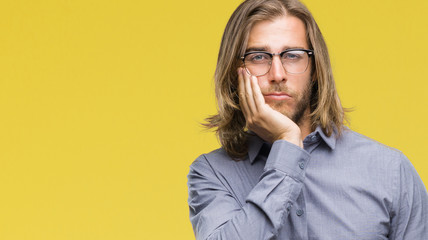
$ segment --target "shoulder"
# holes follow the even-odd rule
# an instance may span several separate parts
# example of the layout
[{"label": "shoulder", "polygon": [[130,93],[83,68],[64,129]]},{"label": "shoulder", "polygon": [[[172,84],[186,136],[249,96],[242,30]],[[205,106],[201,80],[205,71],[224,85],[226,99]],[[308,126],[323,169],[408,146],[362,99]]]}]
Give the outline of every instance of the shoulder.
[{"label": "shoulder", "polygon": [[393,206],[397,208],[397,202],[405,202],[409,204],[413,200],[409,196],[416,194],[426,198],[426,191],[421,179],[411,162],[401,151],[381,143],[354,131],[346,129],[337,140],[335,152],[338,159],[343,160],[343,166],[353,170],[347,173],[350,177],[353,171],[359,176],[366,181],[365,189],[376,189],[372,192],[380,192],[385,191],[389,194],[384,195],[393,202]]},{"label": "shoulder", "polygon": [[389,176],[391,181],[395,186],[404,181],[415,181],[421,183],[420,177],[409,159],[399,150],[381,143],[354,131],[346,129],[338,140],[336,145],[345,149],[344,153],[349,158],[359,162],[365,164],[366,168],[372,170],[377,171],[378,174],[382,172]]},{"label": "shoulder", "polygon": [[235,161],[226,153],[226,151],[222,148],[218,148],[218,149],[211,151],[212,152],[202,154],[196,158],[190,167],[192,168],[192,167],[200,165],[206,165],[211,167],[215,167],[219,165],[230,164]]},{"label": "shoulder", "polygon": [[223,148],[219,148],[208,153],[202,154],[196,158],[190,166],[190,171],[191,173],[196,171],[202,174],[211,174],[218,175],[218,174],[226,176],[229,175],[233,175],[236,170],[241,168],[250,163],[248,160],[237,161],[231,158]]},{"label": "shoulder", "polygon": [[336,141],[335,156],[344,160],[345,165],[350,167],[353,166],[357,167],[360,171],[364,171],[368,176],[385,179],[390,182],[397,181],[397,178],[403,173],[403,169],[407,170],[405,174],[412,173],[413,176],[415,173],[409,170],[414,168],[406,156],[398,149],[388,146],[352,130],[346,129]]},{"label": "shoulder", "polygon": [[345,152],[355,154],[362,157],[372,159],[392,161],[398,163],[406,159],[402,152],[395,148],[386,145],[368,137],[347,128],[343,132],[341,136],[337,140],[336,145],[338,148],[345,149]]}]

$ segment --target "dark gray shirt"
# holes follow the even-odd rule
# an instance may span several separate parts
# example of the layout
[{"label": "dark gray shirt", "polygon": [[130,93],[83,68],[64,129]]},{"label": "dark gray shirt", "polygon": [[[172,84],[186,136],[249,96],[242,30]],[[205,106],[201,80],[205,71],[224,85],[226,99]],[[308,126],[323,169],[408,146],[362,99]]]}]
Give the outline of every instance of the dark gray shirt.
[{"label": "dark gray shirt", "polygon": [[259,240],[270,239],[389,239],[428,239],[428,198],[427,191],[416,171],[409,161],[401,152],[390,148],[347,129],[337,139],[335,134],[328,137],[318,128],[304,139],[304,149],[283,140],[276,141],[272,145],[264,143],[258,136],[252,136],[249,141],[249,150],[247,159],[240,161],[233,161],[222,148],[198,157],[190,167],[188,179],[190,219],[197,239]]}]

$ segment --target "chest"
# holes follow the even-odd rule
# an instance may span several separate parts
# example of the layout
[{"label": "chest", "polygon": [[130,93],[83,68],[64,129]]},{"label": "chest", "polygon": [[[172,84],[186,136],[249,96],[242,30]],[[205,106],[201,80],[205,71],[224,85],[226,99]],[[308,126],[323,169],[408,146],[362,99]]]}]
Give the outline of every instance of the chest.
[{"label": "chest", "polygon": [[[390,211],[392,203],[391,187],[391,182],[388,176],[386,166],[382,166],[376,163],[376,159],[335,159],[333,155],[331,158],[318,158],[316,154],[313,154],[311,161],[306,170],[306,177],[304,185],[297,202],[297,208],[305,209],[306,215],[304,219],[289,219],[286,221],[305,221],[308,237],[310,239],[386,239],[389,232],[390,224]],[[326,236],[321,238],[318,236]]]},{"label": "chest", "polygon": [[[280,235],[282,239],[387,239],[390,226],[390,210],[392,202],[391,190],[389,179],[382,171],[389,171],[381,166],[369,163],[374,159],[361,160],[325,158],[320,158],[314,153],[310,163],[306,169],[306,176],[303,187],[296,201],[290,209],[289,214],[284,220],[283,228]],[[246,197],[257,183],[263,171],[263,161],[248,168],[241,168],[239,174],[244,179],[238,184],[231,184],[231,188],[238,198],[239,202],[244,206]],[[358,165],[352,161],[359,161]]]}]

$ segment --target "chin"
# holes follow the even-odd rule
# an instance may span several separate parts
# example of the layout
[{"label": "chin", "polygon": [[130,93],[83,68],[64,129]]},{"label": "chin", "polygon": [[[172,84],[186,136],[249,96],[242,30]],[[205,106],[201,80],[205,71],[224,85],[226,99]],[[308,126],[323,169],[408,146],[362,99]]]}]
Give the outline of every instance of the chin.
[{"label": "chin", "polygon": [[290,117],[294,115],[294,111],[285,103],[279,103],[275,104],[268,104],[272,107],[271,108],[277,111],[290,118]]},{"label": "chin", "polygon": [[293,115],[294,117],[294,112],[290,111],[289,109],[279,108],[272,108],[275,110],[279,112],[285,116],[291,119],[292,119]]},{"label": "chin", "polygon": [[291,119],[292,121],[293,119],[294,113],[290,113],[289,111],[280,111],[280,113],[281,113],[285,116]]}]

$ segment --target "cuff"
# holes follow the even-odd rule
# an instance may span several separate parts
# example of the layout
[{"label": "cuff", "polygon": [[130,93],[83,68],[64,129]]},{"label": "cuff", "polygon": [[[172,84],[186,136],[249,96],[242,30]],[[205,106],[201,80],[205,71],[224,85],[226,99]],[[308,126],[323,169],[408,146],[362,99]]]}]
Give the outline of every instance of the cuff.
[{"label": "cuff", "polygon": [[310,158],[310,154],[302,148],[291,143],[285,140],[279,140],[274,142],[270,151],[265,167],[265,171],[272,169],[276,169],[282,171],[296,180],[303,181],[305,176],[305,171],[306,167],[309,162]]}]

